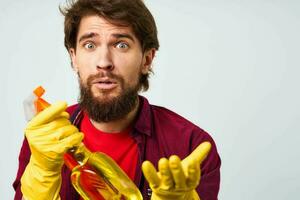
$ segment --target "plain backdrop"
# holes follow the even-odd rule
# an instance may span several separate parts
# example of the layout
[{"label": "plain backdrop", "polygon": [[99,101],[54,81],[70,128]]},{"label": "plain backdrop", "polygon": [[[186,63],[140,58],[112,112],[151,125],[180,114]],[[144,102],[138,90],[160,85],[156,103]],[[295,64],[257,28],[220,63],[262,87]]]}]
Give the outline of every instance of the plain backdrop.
[{"label": "plain backdrop", "polygon": [[[300,199],[300,151],[299,147],[300,139],[299,85],[300,43],[300,0],[250,0],[246,1],[230,0],[146,0],[146,3],[156,19],[161,47],[157,54],[153,68],[155,73],[151,78],[150,90],[144,94],[151,103],[166,107],[184,116],[210,133],[215,140],[222,159],[220,200],[247,200],[260,199],[265,200]],[[23,113],[22,101],[36,86],[43,85],[47,91],[45,98],[51,102],[58,100],[66,100],[69,104],[76,103],[78,95],[77,78],[71,69],[68,55],[63,45],[63,18],[57,8],[64,0],[13,0],[0,0],[0,88],[1,102],[0,106],[1,136],[0,150],[1,154],[0,179],[0,199],[13,199],[14,192],[11,185],[17,172],[18,156],[23,138],[23,131],[26,124]]]}]

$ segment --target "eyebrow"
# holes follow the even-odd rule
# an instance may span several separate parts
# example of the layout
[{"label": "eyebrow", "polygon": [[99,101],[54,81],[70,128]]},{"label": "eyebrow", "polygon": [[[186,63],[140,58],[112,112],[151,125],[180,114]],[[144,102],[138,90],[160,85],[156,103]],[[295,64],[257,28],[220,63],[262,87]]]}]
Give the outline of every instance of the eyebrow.
[{"label": "eyebrow", "polygon": [[118,39],[123,38],[127,38],[133,41],[134,42],[135,42],[134,38],[131,34],[121,33],[115,33],[117,34],[112,34],[113,36],[114,37]]},{"label": "eyebrow", "polygon": [[[118,39],[123,38],[127,38],[133,41],[134,42],[135,42],[134,38],[131,34],[123,33],[116,33],[111,35],[113,36],[113,37]],[[83,40],[91,38],[98,36],[99,36],[99,34],[92,32],[84,34],[79,38],[79,43]]]},{"label": "eyebrow", "polygon": [[79,38],[79,43],[83,40],[91,38],[98,36],[99,36],[99,34],[92,32],[84,34]]}]

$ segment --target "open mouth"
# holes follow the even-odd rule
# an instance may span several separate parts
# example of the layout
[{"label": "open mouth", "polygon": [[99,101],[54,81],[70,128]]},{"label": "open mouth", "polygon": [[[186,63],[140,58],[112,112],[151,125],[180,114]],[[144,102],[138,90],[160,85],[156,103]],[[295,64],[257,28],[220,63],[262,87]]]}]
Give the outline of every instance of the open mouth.
[{"label": "open mouth", "polygon": [[116,82],[108,81],[100,81],[97,83],[102,84],[114,84]]},{"label": "open mouth", "polygon": [[107,90],[115,88],[117,86],[117,82],[109,79],[104,79],[102,80],[98,80],[94,81],[94,85],[98,88],[103,90]]}]

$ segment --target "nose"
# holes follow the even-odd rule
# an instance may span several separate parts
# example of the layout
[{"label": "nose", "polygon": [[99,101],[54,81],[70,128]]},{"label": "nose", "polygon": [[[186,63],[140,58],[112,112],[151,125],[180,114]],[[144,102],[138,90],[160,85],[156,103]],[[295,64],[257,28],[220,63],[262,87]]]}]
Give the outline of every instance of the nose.
[{"label": "nose", "polygon": [[97,70],[106,70],[110,71],[114,69],[114,64],[113,66],[112,58],[110,50],[106,47],[103,47],[99,53],[99,55],[97,65]]}]

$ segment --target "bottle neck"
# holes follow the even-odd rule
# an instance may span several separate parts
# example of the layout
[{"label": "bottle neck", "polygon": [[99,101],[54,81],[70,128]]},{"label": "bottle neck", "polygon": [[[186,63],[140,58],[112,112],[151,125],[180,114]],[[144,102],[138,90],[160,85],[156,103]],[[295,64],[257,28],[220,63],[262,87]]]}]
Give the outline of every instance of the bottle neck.
[{"label": "bottle neck", "polygon": [[65,153],[64,157],[64,161],[67,167],[71,170],[75,167],[80,165],[84,165],[87,161],[89,158],[91,154],[91,152],[85,147],[83,143],[79,144],[81,145],[72,148],[66,153]]},{"label": "bottle neck", "polygon": [[71,153],[65,153],[63,157],[65,165],[72,171],[74,167],[75,168],[77,166],[79,166],[79,164],[73,157]]}]

